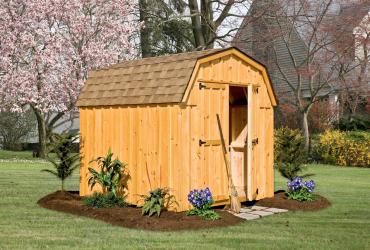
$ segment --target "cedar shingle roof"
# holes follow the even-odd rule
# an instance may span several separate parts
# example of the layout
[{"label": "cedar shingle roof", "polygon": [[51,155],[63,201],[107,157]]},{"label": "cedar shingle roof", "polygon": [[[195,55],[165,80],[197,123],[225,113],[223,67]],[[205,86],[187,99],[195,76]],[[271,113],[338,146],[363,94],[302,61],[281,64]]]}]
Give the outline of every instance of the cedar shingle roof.
[{"label": "cedar shingle roof", "polygon": [[83,89],[82,90],[77,103],[78,107],[89,106],[129,105],[147,104],[151,103],[155,104],[164,103],[179,103],[182,99],[196,63],[198,59],[224,50],[216,49],[212,50],[200,51],[157,57],[146,58],[139,60],[128,61],[111,66],[107,68],[94,71],[91,71]]}]

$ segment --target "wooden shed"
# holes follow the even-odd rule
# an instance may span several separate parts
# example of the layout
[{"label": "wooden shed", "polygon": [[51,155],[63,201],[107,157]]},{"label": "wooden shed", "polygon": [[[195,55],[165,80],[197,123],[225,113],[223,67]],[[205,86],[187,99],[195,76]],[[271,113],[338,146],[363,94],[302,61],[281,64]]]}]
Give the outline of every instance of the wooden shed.
[{"label": "wooden shed", "polygon": [[265,67],[235,48],[229,48],[179,54],[124,62],[110,67],[90,72],[86,84],[81,93],[79,99],[81,144],[80,195],[84,196],[92,193],[87,183],[89,161],[96,157],[105,155],[110,147],[122,162],[128,163],[129,175],[127,202],[135,204],[141,199],[138,195],[147,194],[150,188],[169,187],[179,205],[171,208],[180,212],[191,208],[186,198],[190,190],[210,187],[216,205],[227,204],[229,198],[227,173],[224,160],[216,116],[220,114],[223,133],[230,152],[231,160],[232,176],[241,201],[256,200],[273,196],[274,190],[273,161],[273,106],[276,106],[276,99]]}]

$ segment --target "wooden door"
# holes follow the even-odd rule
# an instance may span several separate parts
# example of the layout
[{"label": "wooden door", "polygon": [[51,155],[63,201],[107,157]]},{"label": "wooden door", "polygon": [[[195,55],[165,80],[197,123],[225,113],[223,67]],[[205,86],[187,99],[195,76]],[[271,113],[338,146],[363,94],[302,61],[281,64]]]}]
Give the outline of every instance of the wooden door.
[{"label": "wooden door", "polygon": [[221,124],[226,145],[229,145],[229,132],[228,90],[229,92],[228,86],[224,84],[206,83],[199,83],[199,98],[200,102],[198,106],[200,117],[200,137],[199,139],[200,155],[203,183],[203,187],[198,187],[200,188],[209,187],[210,188],[216,203],[229,198],[228,195],[228,182],[226,169],[217,121],[217,114],[220,115]]},{"label": "wooden door", "polygon": [[260,183],[258,183],[260,179],[259,172],[260,159],[263,157],[260,155],[259,144],[259,130],[262,126],[259,123],[259,108],[260,94],[257,86],[249,85],[248,88],[248,132],[247,143],[248,149],[247,156],[248,154],[247,179],[247,196],[248,200],[255,200],[257,197],[259,192],[258,188]]},{"label": "wooden door", "polygon": [[[247,184],[247,146],[246,142],[248,125],[247,127],[248,119],[248,109],[247,105],[231,105],[230,109],[230,161],[232,178],[237,191],[240,198],[244,200],[246,198]],[[239,91],[244,91],[241,87]]]}]

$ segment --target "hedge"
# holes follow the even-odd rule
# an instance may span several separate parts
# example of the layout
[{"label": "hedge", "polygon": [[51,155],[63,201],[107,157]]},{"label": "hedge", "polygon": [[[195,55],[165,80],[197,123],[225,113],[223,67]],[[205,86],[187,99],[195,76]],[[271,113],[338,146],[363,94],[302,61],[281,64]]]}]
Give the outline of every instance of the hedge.
[{"label": "hedge", "polygon": [[319,155],[323,163],[345,166],[370,167],[370,133],[362,131],[356,131],[344,132],[336,130],[327,130],[326,132],[320,135],[318,143],[314,148],[315,154]]}]

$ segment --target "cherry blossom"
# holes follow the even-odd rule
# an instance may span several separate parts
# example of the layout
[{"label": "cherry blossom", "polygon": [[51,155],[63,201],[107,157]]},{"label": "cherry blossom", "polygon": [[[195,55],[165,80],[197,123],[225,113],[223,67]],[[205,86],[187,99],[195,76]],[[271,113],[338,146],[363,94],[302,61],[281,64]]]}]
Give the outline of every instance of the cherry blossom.
[{"label": "cherry blossom", "polygon": [[[65,114],[74,110],[77,98],[90,69],[104,67],[122,60],[129,59],[136,55],[134,36],[142,24],[134,20],[134,0],[37,0],[2,0],[0,4],[0,95],[1,109],[19,112],[32,108],[37,116],[39,128],[39,136],[47,136],[48,129],[52,128],[56,123],[56,119],[49,119],[50,116],[61,118]],[[40,131],[40,125],[46,127],[45,132]],[[52,120],[53,124],[48,123],[48,120]]]}]

